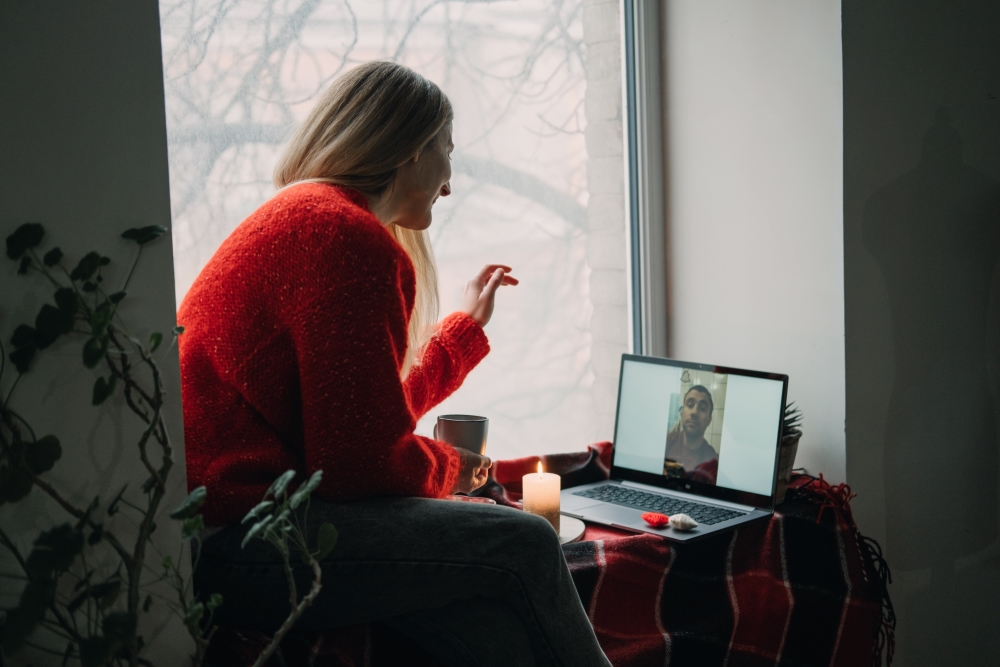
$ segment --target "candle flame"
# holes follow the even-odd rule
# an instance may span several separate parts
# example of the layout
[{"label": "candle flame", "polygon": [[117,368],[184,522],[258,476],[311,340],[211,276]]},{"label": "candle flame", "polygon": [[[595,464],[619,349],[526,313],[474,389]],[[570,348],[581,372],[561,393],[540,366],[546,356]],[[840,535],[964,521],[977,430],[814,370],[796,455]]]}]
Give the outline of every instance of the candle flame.
[{"label": "candle flame", "polygon": [[539,476],[541,477],[542,475],[542,464],[539,460],[537,468]]}]

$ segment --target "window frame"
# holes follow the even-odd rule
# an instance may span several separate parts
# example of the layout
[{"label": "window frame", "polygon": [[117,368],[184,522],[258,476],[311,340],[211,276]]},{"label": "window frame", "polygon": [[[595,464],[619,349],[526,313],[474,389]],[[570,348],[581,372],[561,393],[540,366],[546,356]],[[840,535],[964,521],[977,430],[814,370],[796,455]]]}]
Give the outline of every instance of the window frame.
[{"label": "window frame", "polygon": [[625,139],[626,220],[629,327],[630,350],[633,354],[667,356],[668,344],[667,234],[665,212],[665,181],[663,131],[662,71],[660,43],[661,13],[660,3],[641,0],[622,0],[623,100]]}]

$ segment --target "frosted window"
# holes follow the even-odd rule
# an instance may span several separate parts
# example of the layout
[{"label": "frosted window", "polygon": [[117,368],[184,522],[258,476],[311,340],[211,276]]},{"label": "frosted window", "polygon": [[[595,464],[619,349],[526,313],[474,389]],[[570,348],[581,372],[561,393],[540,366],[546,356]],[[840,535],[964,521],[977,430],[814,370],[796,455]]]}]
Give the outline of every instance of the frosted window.
[{"label": "frosted window", "polygon": [[420,424],[418,431],[429,435],[432,416],[447,412],[478,413],[491,418],[489,454],[500,457],[582,449],[587,443],[611,437],[619,355],[626,350],[627,333],[618,2],[519,0],[491,3],[430,0],[392,1],[162,0],[161,11],[178,301],[221,242],[245,217],[273,194],[272,167],[293,127],[310,111],[318,94],[335,76],[368,59],[388,59],[410,66],[440,85],[453,102],[455,112],[452,196],[438,201],[431,232],[440,271],[442,315],[455,310],[463,284],[484,264],[497,261],[512,265],[522,285],[501,290],[496,313],[487,328],[493,351],[458,392]]}]

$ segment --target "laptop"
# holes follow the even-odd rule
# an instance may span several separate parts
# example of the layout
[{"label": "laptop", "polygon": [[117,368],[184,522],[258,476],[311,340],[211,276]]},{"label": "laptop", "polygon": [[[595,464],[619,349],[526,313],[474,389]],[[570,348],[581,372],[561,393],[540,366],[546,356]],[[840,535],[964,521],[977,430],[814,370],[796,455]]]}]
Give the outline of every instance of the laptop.
[{"label": "laptop", "polygon": [[[652,533],[678,543],[698,540],[772,515],[788,376],[652,357],[626,354],[622,356],[610,480],[562,490],[561,513],[628,531]],[[686,514],[699,523],[692,531],[680,531],[670,526],[653,527],[641,518],[647,512]]]}]

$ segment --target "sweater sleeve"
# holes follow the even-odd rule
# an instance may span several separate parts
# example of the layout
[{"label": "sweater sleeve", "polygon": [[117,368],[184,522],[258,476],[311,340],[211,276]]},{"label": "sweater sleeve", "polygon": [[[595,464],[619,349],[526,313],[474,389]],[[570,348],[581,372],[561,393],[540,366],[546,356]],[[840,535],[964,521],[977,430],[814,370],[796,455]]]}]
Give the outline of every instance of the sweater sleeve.
[{"label": "sweater sleeve", "polygon": [[[300,378],[303,425],[303,458],[308,472],[323,469],[323,479],[317,495],[331,501],[390,495],[440,498],[453,490],[461,463],[453,448],[414,433],[415,424],[399,374],[406,347],[408,312],[401,281],[413,277],[400,266],[398,255],[384,246],[390,239],[363,232],[342,240],[342,260],[349,269],[349,278],[308,290],[312,298],[300,300],[294,325]],[[440,388],[430,388],[431,393],[440,393]]]},{"label": "sweater sleeve", "polygon": [[468,374],[489,352],[489,344],[481,326],[466,313],[456,312],[448,316],[438,325],[437,330],[427,343],[418,363],[412,367],[404,383],[404,387],[410,408],[415,418],[419,419],[431,409],[457,390]]}]

